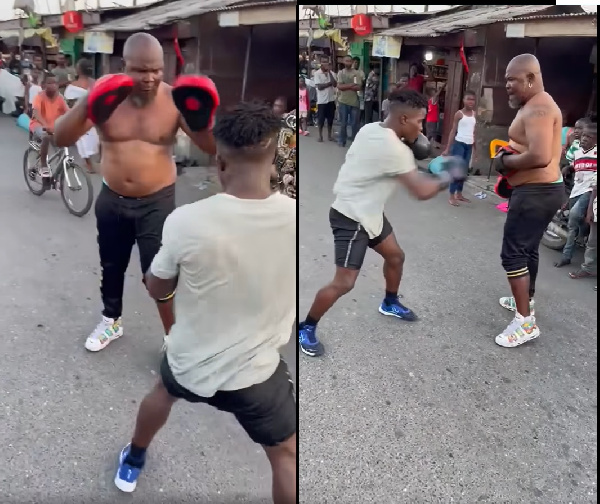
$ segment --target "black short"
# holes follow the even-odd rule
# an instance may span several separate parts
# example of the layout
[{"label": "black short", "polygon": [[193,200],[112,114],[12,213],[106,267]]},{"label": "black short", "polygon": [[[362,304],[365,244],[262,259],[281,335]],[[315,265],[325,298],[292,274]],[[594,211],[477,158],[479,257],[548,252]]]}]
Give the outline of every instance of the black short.
[{"label": "black short", "polygon": [[357,222],[345,216],[331,207],[329,215],[330,224],[334,235],[335,255],[335,262],[336,266],[359,271],[362,266],[367,249],[376,247],[386,238],[393,233],[392,227],[384,214],[383,219],[383,227],[380,235],[371,239],[365,229]]},{"label": "black short", "polygon": [[252,440],[256,443],[265,446],[275,446],[285,441],[295,434],[297,429],[297,410],[293,383],[286,364],[282,359],[277,368],[270,378],[263,382],[244,389],[233,391],[218,391],[212,398],[199,397],[178,384],[172,373],[165,354],[160,367],[161,379],[167,391],[172,397],[194,403],[203,403],[211,406],[219,410],[233,414]]},{"label": "black short", "polygon": [[335,117],[335,103],[336,102],[332,101],[325,104],[318,104],[317,109],[317,114],[318,124],[321,128],[326,122],[330,126],[332,125]]},{"label": "black short", "polygon": [[526,184],[514,188],[510,197],[508,213],[505,223],[501,255],[502,265],[510,279],[529,274],[528,266],[531,261],[537,262],[538,250],[544,232],[554,216],[563,203],[565,190],[562,183],[547,184]]},{"label": "black short", "polygon": [[103,184],[95,205],[101,263],[111,263],[128,264],[133,245],[137,243],[139,251],[142,273],[146,273],[161,246],[163,225],[167,217],[175,208],[175,184],[166,187],[153,194],[139,198],[121,196]]}]

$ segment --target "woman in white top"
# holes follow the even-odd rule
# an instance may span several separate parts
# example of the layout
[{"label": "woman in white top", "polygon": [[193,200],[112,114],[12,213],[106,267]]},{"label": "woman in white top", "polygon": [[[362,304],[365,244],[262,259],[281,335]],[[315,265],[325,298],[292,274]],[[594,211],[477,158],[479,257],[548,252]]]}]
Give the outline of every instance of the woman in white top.
[{"label": "woman in white top", "polygon": [[[64,97],[70,107],[82,97],[85,96],[94,84],[92,62],[86,59],[81,59],[77,64],[77,80],[69,84],[65,90]],[[86,134],[77,141],[76,145],[79,155],[85,162],[89,173],[94,173],[93,165],[90,158],[98,153],[99,149],[99,137],[95,128],[91,128]]]},{"label": "woman in white top", "polygon": [[[476,116],[475,110],[476,100],[476,96],[474,92],[470,91],[465,91],[463,98],[463,108],[456,112],[446,149],[442,152],[442,156],[447,156],[449,155],[462,157],[468,165],[475,154],[475,138]],[[450,195],[449,202],[452,206],[459,206],[459,202],[464,202],[469,203],[469,200],[463,196],[462,191],[463,191],[464,181],[452,183],[449,188]]]}]

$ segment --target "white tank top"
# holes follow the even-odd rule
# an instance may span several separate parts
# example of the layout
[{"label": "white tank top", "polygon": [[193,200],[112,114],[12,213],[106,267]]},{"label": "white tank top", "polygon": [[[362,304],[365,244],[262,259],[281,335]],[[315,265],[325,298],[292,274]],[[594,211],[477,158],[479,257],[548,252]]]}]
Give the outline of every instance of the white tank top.
[{"label": "white tank top", "polygon": [[471,116],[467,116],[461,113],[462,116],[458,123],[456,135],[454,140],[467,144],[472,145],[474,142],[474,131],[476,123],[475,113]]}]

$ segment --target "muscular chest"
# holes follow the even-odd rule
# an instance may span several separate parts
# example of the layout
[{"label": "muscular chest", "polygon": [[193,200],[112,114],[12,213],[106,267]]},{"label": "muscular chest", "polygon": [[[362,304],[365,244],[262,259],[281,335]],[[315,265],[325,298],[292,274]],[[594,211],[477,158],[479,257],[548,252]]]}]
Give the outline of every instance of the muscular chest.
[{"label": "muscular chest", "polygon": [[137,108],[127,102],[123,103],[113,114],[102,129],[103,139],[109,142],[141,141],[157,145],[171,145],[174,141],[179,125],[179,113],[174,104],[161,101],[142,108]]},{"label": "muscular chest", "polygon": [[526,133],[522,116],[520,110],[519,112],[511,124],[508,131],[509,138],[515,143],[523,146],[527,145]]}]

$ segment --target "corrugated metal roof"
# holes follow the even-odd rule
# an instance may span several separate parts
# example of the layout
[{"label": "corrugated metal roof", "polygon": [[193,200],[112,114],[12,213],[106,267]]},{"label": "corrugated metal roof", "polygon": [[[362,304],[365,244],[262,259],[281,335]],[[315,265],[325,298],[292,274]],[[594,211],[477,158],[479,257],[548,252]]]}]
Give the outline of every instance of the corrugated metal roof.
[{"label": "corrugated metal roof", "polygon": [[237,0],[176,0],[155,7],[151,7],[127,16],[98,25],[89,29],[89,31],[116,32],[132,32],[149,30],[157,27],[174,23],[181,20],[211,12],[269,5],[277,3],[295,3],[295,0],[278,0],[250,2],[241,2]]},{"label": "corrugated metal roof", "polygon": [[553,19],[560,19],[578,17],[584,17],[597,18],[597,12],[580,12],[578,13],[569,13],[557,14],[537,15],[525,16],[517,18],[505,19],[499,21],[507,22],[519,22],[524,20]]},{"label": "corrugated metal roof", "polygon": [[446,14],[442,13],[432,18],[392,28],[382,31],[379,35],[410,37],[434,37],[453,32],[493,23],[521,16],[531,15],[556,6],[551,5],[539,6],[529,5],[523,6],[497,5],[470,9]]}]

